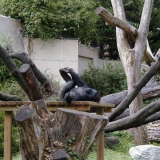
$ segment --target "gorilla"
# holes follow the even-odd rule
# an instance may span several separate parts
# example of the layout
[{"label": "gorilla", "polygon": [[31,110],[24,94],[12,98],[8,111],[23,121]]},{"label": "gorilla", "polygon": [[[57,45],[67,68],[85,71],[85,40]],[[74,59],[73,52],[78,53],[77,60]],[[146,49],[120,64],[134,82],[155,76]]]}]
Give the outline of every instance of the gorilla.
[{"label": "gorilla", "polygon": [[92,101],[99,102],[101,97],[101,95],[94,89],[88,87],[87,84],[84,83],[79,76],[72,68],[66,67],[67,68],[63,68],[59,69],[59,71],[62,77],[66,82],[66,84],[60,89],[59,96],[59,101],[67,101],[65,102],[70,103],[74,101]]}]

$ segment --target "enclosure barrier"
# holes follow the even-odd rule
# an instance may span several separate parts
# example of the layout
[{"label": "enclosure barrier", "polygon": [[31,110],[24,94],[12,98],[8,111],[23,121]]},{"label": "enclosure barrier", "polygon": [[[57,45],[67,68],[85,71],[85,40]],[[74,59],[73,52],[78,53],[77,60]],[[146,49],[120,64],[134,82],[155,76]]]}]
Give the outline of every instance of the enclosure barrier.
[{"label": "enclosure barrier", "polygon": [[[12,101],[14,102],[8,101],[4,101],[0,102],[0,111],[4,111],[4,160],[11,160],[12,158],[12,114],[13,110],[22,105],[27,105],[31,104],[31,101]],[[80,101],[74,102],[71,104],[67,104],[66,102],[62,102],[59,101],[55,102],[46,102],[47,104],[48,109],[52,112],[55,112],[57,108],[65,108],[88,112],[96,113],[99,115],[103,115],[105,111],[106,112],[111,112],[113,107],[115,107],[115,105],[113,104],[104,104],[95,102],[85,101]],[[104,160],[104,134],[103,131],[99,137],[97,145],[97,160]]]}]

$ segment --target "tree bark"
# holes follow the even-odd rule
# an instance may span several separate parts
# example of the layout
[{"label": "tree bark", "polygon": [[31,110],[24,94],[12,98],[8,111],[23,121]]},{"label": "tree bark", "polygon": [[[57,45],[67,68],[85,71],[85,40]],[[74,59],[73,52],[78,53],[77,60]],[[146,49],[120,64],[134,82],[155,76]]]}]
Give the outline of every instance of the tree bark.
[{"label": "tree bark", "polygon": [[[72,159],[76,158],[80,160],[85,159],[89,152],[89,150],[92,145],[97,139],[101,132],[108,123],[108,118],[101,116],[83,112],[61,108],[58,109],[55,114],[53,114],[47,110],[45,103],[42,99],[38,101],[32,102],[32,105],[28,106],[23,106],[15,110],[14,115],[16,121],[19,129],[20,137],[20,148],[23,160],[27,159],[28,160],[34,160],[40,159],[38,160],[51,159],[49,160],[58,159]],[[59,153],[63,153],[63,157],[59,157],[62,155]]]},{"label": "tree bark", "polygon": [[34,101],[36,100],[43,99],[43,94],[37,81],[29,65],[30,64],[23,64],[20,68],[20,72],[26,83],[30,94],[31,95],[31,99]]}]

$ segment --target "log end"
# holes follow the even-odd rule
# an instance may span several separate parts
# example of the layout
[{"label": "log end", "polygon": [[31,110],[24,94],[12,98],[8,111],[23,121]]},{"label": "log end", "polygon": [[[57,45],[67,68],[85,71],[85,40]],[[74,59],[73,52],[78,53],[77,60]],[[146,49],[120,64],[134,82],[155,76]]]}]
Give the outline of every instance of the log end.
[{"label": "log end", "polygon": [[21,106],[21,107],[15,110],[14,113],[14,117],[16,121],[23,121],[35,115],[36,114],[35,110],[31,107],[27,106]]},{"label": "log end", "polygon": [[24,64],[19,68],[21,69],[19,69],[21,73],[25,73],[30,67],[30,65],[28,64]]},{"label": "log end", "polygon": [[101,14],[101,12],[107,10],[103,7],[101,6],[95,9],[97,10],[93,11],[97,14]]}]

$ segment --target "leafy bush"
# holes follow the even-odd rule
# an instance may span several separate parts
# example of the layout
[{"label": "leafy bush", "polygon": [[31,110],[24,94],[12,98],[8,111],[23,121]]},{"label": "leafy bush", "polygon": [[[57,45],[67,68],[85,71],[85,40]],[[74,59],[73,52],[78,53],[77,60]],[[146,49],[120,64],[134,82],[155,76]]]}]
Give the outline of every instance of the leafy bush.
[{"label": "leafy bush", "polygon": [[95,16],[94,9],[96,8],[97,4],[94,0],[90,1],[86,0],[83,0],[83,2],[79,0],[73,0],[75,1],[70,0],[62,1],[64,0],[55,1],[49,0],[43,1],[45,0],[26,0],[28,1],[20,0],[8,0],[3,3],[4,14],[13,18],[20,20],[24,23],[25,29],[25,34],[29,37],[39,38],[43,39],[58,38],[64,37],[65,38],[82,38],[80,37],[86,38],[86,34],[89,38],[92,35],[96,34],[96,29],[92,27],[97,20],[97,16]]},{"label": "leafy bush", "polygon": [[81,75],[81,77],[90,87],[94,88],[100,92],[102,96],[109,94],[114,93],[121,91],[125,89],[127,89],[126,78],[125,74],[122,67],[120,63],[118,65],[109,63],[107,62],[105,67],[101,69],[99,68],[97,68],[92,64],[89,65],[89,69],[87,70],[85,70],[84,74]]}]

